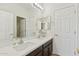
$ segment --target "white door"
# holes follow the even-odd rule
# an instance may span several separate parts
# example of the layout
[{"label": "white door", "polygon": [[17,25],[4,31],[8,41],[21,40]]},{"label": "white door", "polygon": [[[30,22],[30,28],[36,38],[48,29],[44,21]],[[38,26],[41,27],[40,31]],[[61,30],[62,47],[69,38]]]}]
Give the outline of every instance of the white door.
[{"label": "white door", "polygon": [[11,36],[13,33],[13,24],[14,20],[13,22],[14,17],[13,19],[13,14],[8,12],[2,11],[0,9],[0,48],[10,45],[11,37]]},{"label": "white door", "polygon": [[71,7],[68,7],[60,9],[55,10],[55,37],[54,41],[55,39],[56,52],[57,54],[67,56],[71,56],[72,55],[73,57],[74,53],[75,46],[76,34],[76,29],[77,25],[76,16],[75,9],[72,5]]}]

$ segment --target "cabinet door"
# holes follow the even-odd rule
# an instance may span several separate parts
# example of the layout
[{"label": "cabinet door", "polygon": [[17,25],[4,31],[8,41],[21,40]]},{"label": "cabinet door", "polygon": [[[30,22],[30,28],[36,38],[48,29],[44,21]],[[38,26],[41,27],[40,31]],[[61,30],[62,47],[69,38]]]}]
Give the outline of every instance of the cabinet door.
[{"label": "cabinet door", "polygon": [[52,55],[52,45],[51,43],[48,47],[48,54],[49,56]]},{"label": "cabinet door", "polygon": [[0,47],[4,47],[10,45],[11,41],[10,43],[11,39],[10,35],[13,34],[13,21],[14,23],[13,19],[14,21],[13,14],[8,12],[2,11],[0,9]]},{"label": "cabinet door", "polygon": [[53,47],[52,43],[52,39],[50,40],[46,43],[43,45],[43,55],[46,56],[50,56],[52,53],[52,47]]},{"label": "cabinet door", "polygon": [[50,44],[45,48],[43,50],[43,54],[44,56],[48,56],[52,55],[52,44]]},{"label": "cabinet door", "polygon": [[49,54],[48,55],[49,49],[48,47],[47,47],[43,49],[43,56],[48,56]]}]

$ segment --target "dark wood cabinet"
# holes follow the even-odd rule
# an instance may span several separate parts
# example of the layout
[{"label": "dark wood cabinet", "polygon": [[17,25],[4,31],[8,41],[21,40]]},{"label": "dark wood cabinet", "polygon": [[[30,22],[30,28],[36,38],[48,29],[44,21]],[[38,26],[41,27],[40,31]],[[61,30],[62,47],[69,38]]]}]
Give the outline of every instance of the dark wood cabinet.
[{"label": "dark wood cabinet", "polygon": [[49,54],[48,47],[47,47],[43,49],[43,56],[48,56]]},{"label": "dark wood cabinet", "polygon": [[42,46],[38,48],[34,50],[34,51],[27,55],[28,56],[34,56],[38,55],[42,56]]},{"label": "dark wood cabinet", "polygon": [[42,51],[41,51],[34,56],[42,56]]},{"label": "dark wood cabinet", "polygon": [[52,50],[53,46],[52,43],[52,39],[50,40],[43,45],[43,56],[50,56],[52,54]]},{"label": "dark wood cabinet", "polygon": [[44,48],[43,52],[43,56],[48,56],[52,55],[52,50],[51,45],[49,45],[45,48]]},{"label": "dark wood cabinet", "polygon": [[51,46],[53,45],[49,45],[48,48],[48,54],[49,56],[52,55],[52,47]]},{"label": "dark wood cabinet", "polygon": [[48,56],[52,55],[52,49],[53,51],[52,47],[53,49],[53,44],[52,40],[54,39],[52,39],[50,40],[38,48],[34,50],[34,51],[27,55],[28,56]]}]

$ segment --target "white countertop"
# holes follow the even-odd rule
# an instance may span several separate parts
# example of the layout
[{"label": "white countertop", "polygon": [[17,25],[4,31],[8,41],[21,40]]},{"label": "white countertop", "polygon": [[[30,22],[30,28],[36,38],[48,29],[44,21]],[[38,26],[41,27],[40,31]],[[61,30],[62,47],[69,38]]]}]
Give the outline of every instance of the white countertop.
[{"label": "white countertop", "polygon": [[[11,47],[13,46],[9,46],[2,48],[0,48],[0,56],[24,56],[28,54],[34,50],[42,45],[48,41],[53,37],[51,36],[53,35],[49,34],[44,38],[39,38],[27,40],[25,43],[21,44],[20,44],[18,48],[17,47],[15,48]],[[31,42],[33,43],[30,43]],[[20,48],[20,49],[19,50],[19,48]]]}]

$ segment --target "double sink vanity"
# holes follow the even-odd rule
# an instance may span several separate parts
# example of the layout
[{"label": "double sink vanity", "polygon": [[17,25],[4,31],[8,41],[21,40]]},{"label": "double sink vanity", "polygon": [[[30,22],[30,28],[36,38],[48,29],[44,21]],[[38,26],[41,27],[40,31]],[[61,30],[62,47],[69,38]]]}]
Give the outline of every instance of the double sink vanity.
[{"label": "double sink vanity", "polygon": [[8,46],[1,49],[0,50],[0,57],[1,55],[4,56],[48,56],[52,54],[53,46],[52,47],[53,43],[52,39],[53,41],[53,39],[51,35],[49,35],[43,38],[38,38],[30,40],[31,39],[26,39],[28,40],[23,43],[16,46]]},{"label": "double sink vanity", "polygon": [[[2,30],[0,35],[2,35],[2,37],[0,38],[0,42],[1,44],[0,44],[0,56],[48,56],[52,54],[52,51],[53,49],[52,48],[53,46],[52,46],[53,44],[52,44],[52,35],[49,33],[51,29],[51,21],[50,21],[50,17],[43,17],[43,18],[41,18],[38,21],[35,21],[35,23],[31,21],[34,21],[33,19],[31,20],[29,18],[28,20],[25,18],[24,17],[20,17],[20,16],[14,16],[14,15],[5,11],[1,11],[2,16],[0,16],[1,19],[2,19],[1,22],[2,22],[2,20],[5,21],[7,20],[7,22],[4,23],[7,24],[6,26],[4,24],[1,23],[1,26],[4,26],[3,28],[0,29],[0,30]],[[31,39],[27,39],[27,38],[31,38]],[[2,32],[4,35],[2,35]],[[16,18],[14,19],[14,17]],[[32,25],[32,23],[34,24]],[[31,38],[32,36],[33,38]],[[5,16],[7,16],[5,17]],[[10,21],[8,22],[8,21]],[[35,33],[37,33],[35,34]],[[32,35],[32,34],[34,34]],[[4,16],[4,17],[3,16]],[[2,17],[2,18],[1,17]],[[34,28],[35,27],[35,28]],[[4,28],[5,28],[5,29]],[[3,29],[4,29],[4,30]]]}]

